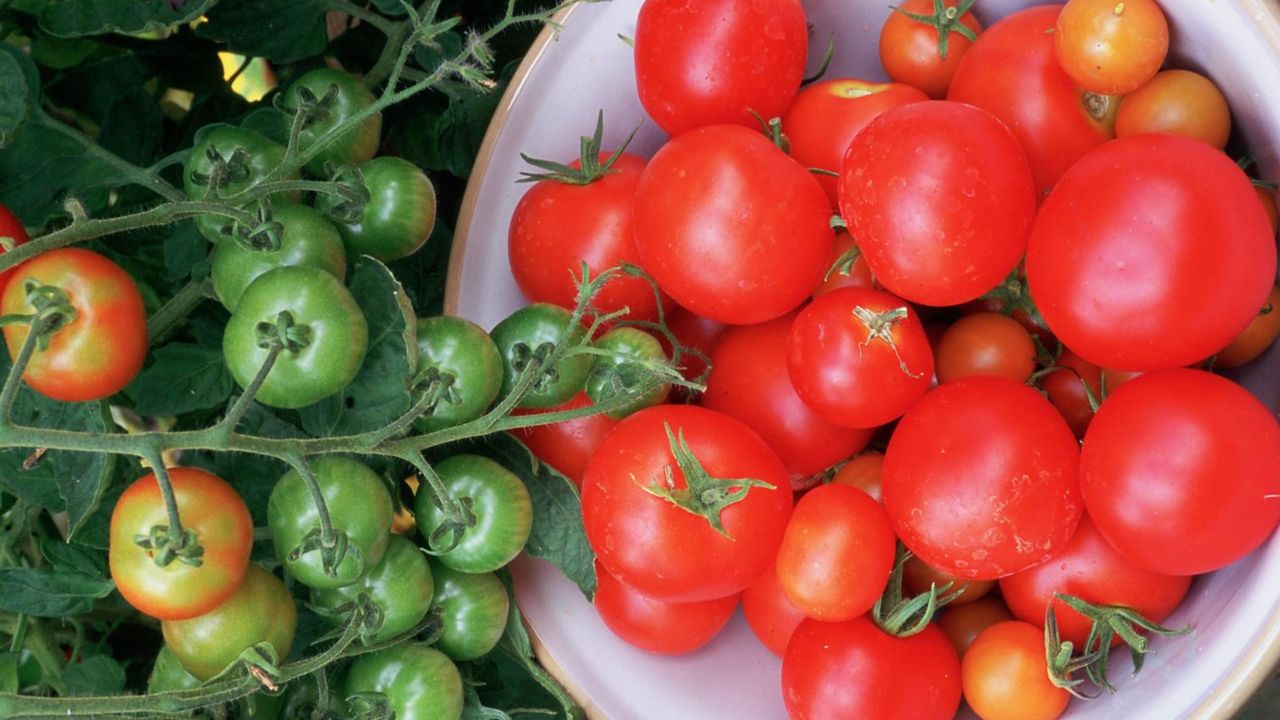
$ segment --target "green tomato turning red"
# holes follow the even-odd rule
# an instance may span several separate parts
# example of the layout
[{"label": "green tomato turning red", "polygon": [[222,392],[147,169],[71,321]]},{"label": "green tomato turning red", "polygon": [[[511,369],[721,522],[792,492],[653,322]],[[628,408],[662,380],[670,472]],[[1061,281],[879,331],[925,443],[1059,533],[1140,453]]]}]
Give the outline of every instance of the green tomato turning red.
[{"label": "green tomato turning red", "polygon": [[334,220],[343,237],[349,257],[368,255],[383,261],[390,261],[411,255],[425,244],[434,226],[436,214],[436,199],[434,187],[424,172],[415,165],[400,158],[386,156],[373,159],[354,172],[347,173],[352,185],[365,196],[360,202],[353,202],[329,194],[319,199],[318,206]]}]

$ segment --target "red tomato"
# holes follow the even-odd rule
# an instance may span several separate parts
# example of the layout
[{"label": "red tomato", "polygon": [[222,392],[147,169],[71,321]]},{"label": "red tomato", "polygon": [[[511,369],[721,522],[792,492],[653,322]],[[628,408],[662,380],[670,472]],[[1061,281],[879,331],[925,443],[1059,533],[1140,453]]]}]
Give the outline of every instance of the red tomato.
[{"label": "red tomato", "polygon": [[1017,139],[994,116],[979,109],[954,102],[930,101],[902,106],[886,112],[867,125],[852,142],[843,161],[839,183],[840,208],[878,283],[908,301],[929,305],[952,305],[975,299],[995,287],[1009,275],[1023,255],[1036,206],[1033,179]]},{"label": "red tomato", "polygon": [[744,616],[753,632],[763,645],[776,655],[781,657],[794,630],[806,616],[791,603],[781,589],[776,571],[771,570],[766,572],[742,593],[741,597]]},{"label": "red tomato", "polygon": [[699,315],[726,323],[757,323],[776,318],[798,306],[816,287],[831,262],[834,236],[829,224],[832,209],[821,187],[805,167],[783,153],[760,133],[736,126],[720,125],[703,128],[677,137],[657,152],[644,172],[635,198],[635,236],[643,266],[677,303]]},{"label": "red tomato", "polygon": [[634,39],[636,85],[642,106],[668,135],[674,136],[702,126],[729,123],[759,129],[760,124],[753,112],[766,119],[780,116],[793,101],[803,77],[808,47],[807,19],[799,0],[758,0],[746,4],[737,0],[645,0],[639,12]]},{"label": "red tomato", "polygon": [[1068,349],[1064,349],[1057,363],[1062,369],[1049,373],[1040,379],[1039,384],[1055,407],[1059,410],[1077,438],[1082,438],[1095,413],[1088,398],[1091,391],[1095,401],[1102,402],[1102,369],[1085,361]]},{"label": "red tomato", "polygon": [[833,483],[818,487],[802,496],[797,503],[778,552],[776,567],[779,585],[790,602],[808,617],[829,622],[850,620],[869,611],[883,593],[895,560],[895,537],[883,507],[866,493],[856,488]]},{"label": "red tomato", "polygon": [[1138,567],[1163,574],[1190,575],[1212,571],[1245,556],[1270,536],[1280,518],[1280,430],[1272,411],[1241,387],[1224,378],[1200,370],[1174,369],[1144,374],[1120,387],[1103,403],[1083,439],[1080,480],[1084,502],[1099,531],[1120,554]]},{"label": "red tomato", "polygon": [[1161,72],[1140,88],[1124,97],[1120,104],[1116,118],[1116,133],[1118,137],[1154,132],[1177,134],[1198,139],[1220,149],[1225,147],[1231,131],[1231,116],[1228,102],[1211,79],[1189,70],[1173,69]]},{"label": "red tomato", "polygon": [[[619,422],[602,412],[580,418],[513,430],[512,434],[524,443],[534,455],[566,476],[576,485],[581,487],[583,475],[589,460],[606,435]],[[515,409],[512,415],[522,415],[582,408],[590,406],[592,402],[584,392],[580,392],[567,402],[559,406],[545,410]]]},{"label": "red tomato", "polygon": [[848,260],[848,254],[856,250],[856,243],[848,231],[840,230],[836,232],[832,261],[822,282],[815,290],[814,297],[845,287],[854,287],[871,288],[875,287],[874,279],[862,253],[858,249],[852,260]]},{"label": "red tomato", "polygon": [[593,603],[600,617],[613,633],[635,647],[660,655],[677,655],[689,653],[707,644],[718,634],[733,614],[738,604],[738,595],[687,603],[670,603],[650,598],[618,580],[603,569],[597,560],[596,565],[597,588]]},{"label": "red tomato", "polygon": [[[699,351],[709,357],[720,337],[728,327],[722,323],[699,316],[679,306],[674,306],[665,315],[667,326],[681,344]],[[707,364],[701,357],[691,354],[684,354],[679,362],[683,376],[690,381],[699,379],[708,368]],[[670,358],[673,351],[663,334],[656,334],[665,352]]]},{"label": "red tomato", "polygon": [[832,479],[832,483],[847,485],[861,489],[878,502],[882,502],[881,477],[884,458],[883,454],[875,451],[868,451],[857,456],[840,468]]},{"label": "red tomato", "polygon": [[935,360],[938,382],[943,383],[962,377],[981,375],[993,375],[1006,377],[1024,383],[1035,370],[1037,352],[1030,333],[1016,320],[1000,313],[984,312],[963,316],[952,324],[942,335],[937,346]]},{"label": "red tomato", "polygon": [[[726,415],[700,407],[665,405],[642,410],[621,421],[608,435],[590,461],[584,477],[582,508],[586,535],[604,569],[649,597],[670,602],[691,602],[719,598],[741,592],[772,565],[792,508],[792,497],[785,467],[763,440],[743,423]],[[745,492],[744,497],[716,512],[714,508],[696,507],[702,514],[695,514],[654,493],[667,489],[683,502],[696,506],[723,493]],[[723,479],[727,483],[688,492],[690,476],[697,480]],[[676,460],[672,447],[683,445],[696,462]],[[723,533],[710,524],[718,517]],[[745,485],[748,478],[768,485]]]},{"label": "red tomato", "polygon": [[[7,207],[0,205],[0,254],[19,245],[25,244],[29,238],[21,222]],[[8,281],[15,269],[11,268],[0,272],[0,294],[2,294]]]},{"label": "red tomato", "polygon": [[1083,511],[1078,482],[1079,445],[1061,416],[1043,396],[1022,383],[999,377],[969,377],[938,386],[910,409],[897,426],[887,449],[883,473],[884,503],[899,537],[910,550],[931,566],[961,578],[985,580],[1006,576],[1049,559],[1071,536]]},{"label": "red tomato", "polygon": [[985,597],[997,585],[994,580],[975,581],[961,579],[932,567],[913,554],[903,565],[903,589],[907,597],[929,593],[931,587],[935,588],[939,596],[959,591],[963,591],[947,604],[949,608],[973,602]]},{"label": "red tomato", "polygon": [[[79,248],[64,248],[45,253],[25,262],[14,271],[0,301],[0,315],[37,313],[26,288],[28,282],[61,290],[74,310],[74,317],[52,333],[47,346],[34,352],[23,378],[30,386],[50,398],[67,402],[98,400],[114,394],[129,384],[141,369],[148,346],[145,309],[141,295],[132,278],[119,266],[102,255]],[[5,326],[3,330],[11,358],[15,358],[28,334],[30,325],[19,323]]]},{"label": "red tomato", "polygon": [[1280,286],[1275,286],[1268,295],[1266,303],[1246,328],[1230,343],[1216,354],[1214,364],[1218,368],[1231,368],[1245,364],[1255,359],[1271,346],[1280,334]]},{"label": "red tomato", "polygon": [[973,602],[961,605],[950,605],[944,609],[937,622],[938,626],[946,635],[961,658],[977,636],[988,627],[997,623],[1015,619],[1000,597],[988,595]]},{"label": "red tomato", "polygon": [[1053,30],[1061,5],[1050,5],[1030,8],[1010,15],[986,30],[965,56],[954,76],[947,95],[948,99],[974,105],[994,114],[1008,126],[1024,148],[1033,173],[1038,194],[1048,190],[1068,168],[1091,149],[1113,137],[1115,102],[1111,98],[1081,91],[1062,69],[1055,55]]},{"label": "red tomato", "polygon": [[[1122,558],[1104,538],[1086,514],[1069,542],[1047,562],[1000,580],[1001,592],[1009,608],[1019,619],[1043,627],[1047,607],[1052,601],[1061,639],[1072,642],[1076,648],[1083,648],[1093,622],[1053,597],[1055,593],[1069,594],[1093,604],[1126,606],[1150,620],[1160,623],[1178,607],[1190,586],[1191,577],[1166,575],[1145,570]],[[1116,635],[1112,645],[1118,645],[1121,639]]]},{"label": "red tomato", "polygon": [[[926,94],[912,86],[898,83],[877,83],[851,78],[840,78],[817,82],[803,89],[782,119],[782,127],[790,143],[790,155],[806,167],[837,172],[847,149],[855,136],[870,121],[888,109],[928,99]],[[815,175],[834,206],[837,200],[835,176]]]},{"label": "red tomato", "polygon": [[[549,179],[536,182],[522,197],[512,216],[508,239],[509,260],[516,283],[531,303],[544,302],[568,308],[575,307],[584,262],[594,278],[605,269],[624,263],[640,265],[632,230],[632,207],[637,183],[645,166],[644,158],[625,152],[615,162],[610,173],[588,184],[580,185]],[[627,319],[653,320],[657,318],[657,301],[651,285],[643,278],[620,276],[608,282],[593,300],[593,308],[603,314],[626,307],[631,309]],[[601,153],[600,162],[608,160],[608,153]],[[570,167],[579,168],[582,162],[574,161]]]},{"label": "red tomato", "polygon": [[796,720],[845,720],[851,718],[874,718],[878,720],[952,720],[959,707],[961,695],[960,664],[955,651],[944,634],[932,623],[919,633],[902,639],[883,632],[865,615],[846,622],[828,623],[807,619],[800,624],[787,647],[782,664],[782,689],[788,716]]},{"label": "red tomato", "polygon": [[1031,292],[1054,335],[1084,359],[1107,369],[1150,370],[1183,366],[1203,360],[1227,344],[1256,316],[1276,278],[1276,247],[1266,217],[1246,174],[1223,153],[1199,141],[1171,135],[1145,135],[1119,139],[1089,154],[1064,175],[1039,211],[1028,250],[1026,268]]},{"label": "red tomato", "polygon": [[1081,87],[1092,92],[1107,95],[1124,95],[1141,87],[1155,76],[1166,57],[1169,43],[1169,31],[1166,18],[1155,0],[1069,0],[1059,14],[1054,35],[1056,56],[1064,71]]},{"label": "red tomato", "polygon": [[784,463],[794,483],[800,482],[853,455],[865,446],[872,433],[870,429],[856,429],[833,424],[809,407],[797,394],[787,373],[787,342],[795,315],[791,314],[762,324],[730,327],[721,337],[712,354],[712,370],[701,405],[739,419],[761,435]]},{"label": "red tomato", "polygon": [[916,312],[910,305],[888,293],[862,288],[845,288],[819,296],[795,318],[787,344],[787,369],[798,396],[812,409],[832,423],[850,427],[876,427],[897,418],[927,391],[934,370],[932,352]]},{"label": "red tomato", "polygon": [[961,667],[965,701],[982,720],[1054,720],[1064,712],[1070,700],[1068,690],[1053,685],[1049,678],[1043,631],[1038,625],[1017,621],[1008,621],[995,624],[982,631],[971,644],[964,656]]},{"label": "red tomato", "polygon": [[[956,6],[964,3],[959,0],[945,0],[943,13],[938,13],[935,0],[906,0],[895,8],[881,29],[879,39],[879,58],[886,72],[894,81],[916,87],[934,99],[944,98],[961,59],[983,27],[968,9],[961,13]],[[940,36],[945,32],[945,45]]]}]

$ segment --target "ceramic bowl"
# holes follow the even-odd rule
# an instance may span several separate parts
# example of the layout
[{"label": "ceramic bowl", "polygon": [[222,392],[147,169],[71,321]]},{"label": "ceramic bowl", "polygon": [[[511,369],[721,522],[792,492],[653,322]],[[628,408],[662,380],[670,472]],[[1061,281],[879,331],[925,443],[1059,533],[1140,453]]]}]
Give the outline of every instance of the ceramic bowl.
[{"label": "ceramic bowl", "polygon": [[[518,153],[561,160],[576,158],[579,136],[591,133],[598,110],[605,110],[607,148],[612,148],[639,124],[632,150],[650,156],[665,139],[643,112],[634,88],[632,51],[618,36],[633,36],[640,0],[614,0],[578,6],[563,14],[560,36],[545,32],[528,55],[502,101],[483,146],[467,192],[451,258],[446,309],[490,327],[525,302],[512,280],[506,253],[508,221],[526,186],[515,184],[524,165]],[[700,651],[678,658],[657,657],[630,647],[609,632],[580,593],[549,564],[525,558],[514,564],[517,598],[540,645],[540,654],[596,718],[619,720],[785,719],[779,679],[780,661],[758,644],[739,612],[719,638]],[[1066,719],[1229,719],[1259,686],[1280,656],[1280,535],[1247,558],[1195,582],[1184,604],[1167,622],[1174,627],[1190,622],[1195,630],[1185,638],[1157,640],[1141,674],[1130,678],[1127,653],[1116,654],[1112,677],[1121,680],[1119,694],[1070,705]],[[1214,78],[1230,101],[1238,131],[1257,157],[1262,177],[1280,178],[1280,5],[1274,0],[1159,0],[1171,23],[1171,65],[1199,70]],[[829,77],[885,78],[877,56],[878,30],[890,9],[884,0],[803,0],[817,39],[838,33],[838,52]],[[1280,348],[1275,348],[1236,377],[1273,408],[1280,404]],[[986,27],[1007,13],[1036,3],[1023,0],[978,0],[975,10]],[[809,63],[813,70],[825,43],[814,42]]]}]

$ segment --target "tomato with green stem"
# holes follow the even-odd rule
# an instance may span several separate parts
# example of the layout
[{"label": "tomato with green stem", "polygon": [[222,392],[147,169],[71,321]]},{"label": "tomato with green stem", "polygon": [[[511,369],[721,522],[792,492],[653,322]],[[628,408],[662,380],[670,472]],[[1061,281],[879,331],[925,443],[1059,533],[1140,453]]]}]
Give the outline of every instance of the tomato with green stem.
[{"label": "tomato with green stem", "polygon": [[981,22],[970,12],[975,0],[906,0],[894,8],[879,32],[879,56],[886,73],[896,82],[916,88],[935,100],[945,97],[952,78],[966,52],[982,31]]},{"label": "tomato with green stem", "polygon": [[726,597],[685,603],[661,601],[648,597],[610,575],[596,561],[597,590],[592,602],[600,618],[613,633],[633,646],[658,655],[683,655],[703,647],[715,637],[730,619],[738,605],[739,596],[735,593]]},{"label": "tomato with green stem", "polygon": [[321,515],[308,484],[296,468],[290,469],[274,485],[267,506],[268,524],[276,554],[287,572],[304,585],[314,588],[335,588],[355,583],[379,563],[386,549],[394,510],[385,483],[374,471],[356,460],[335,455],[315,458],[307,463],[324,502],[334,536],[328,543],[322,530]]},{"label": "tomato with green stem", "polygon": [[1169,44],[1169,24],[1156,0],[1068,0],[1058,15],[1053,36],[1056,56],[1063,70],[1084,90],[1106,95],[1124,95],[1139,89],[1156,75],[1165,60]]},{"label": "tomato with green stem", "polygon": [[43,332],[23,373],[23,380],[42,395],[69,403],[104,399],[124,389],[140,371],[148,348],[146,313],[137,284],[120,266],[98,253],[74,247],[49,251],[23,263],[13,273],[0,300],[0,314],[12,318],[25,315],[31,320],[5,324],[3,331],[11,359],[17,358],[33,325]]},{"label": "tomato with green stem", "polygon": [[474,660],[486,654],[496,646],[506,630],[510,608],[510,597],[501,580],[493,573],[468,573],[457,571],[440,562],[433,562],[434,604],[440,610],[443,626],[435,647],[455,661]]},{"label": "tomato with green stem", "polygon": [[341,696],[348,698],[353,710],[369,704],[374,694],[383,696],[396,720],[456,720],[461,717],[463,709],[463,682],[456,665],[440,651],[421,643],[406,643],[359,656],[348,670],[340,686]]},{"label": "tomato with green stem", "polygon": [[1089,424],[1092,420],[1095,412],[1094,404],[1103,400],[1102,385],[1103,369],[1084,360],[1067,348],[1063,348],[1062,352],[1054,364],[1059,369],[1053,370],[1039,379],[1039,385],[1066,420],[1077,438],[1083,438]]},{"label": "tomato with green stem", "polygon": [[961,666],[964,698],[982,720],[1054,720],[1064,712],[1071,697],[1069,691],[1050,682],[1046,657],[1044,632],[1038,625],[1020,621],[1005,621],[990,626],[979,633],[965,653]]},{"label": "tomato with green stem", "polygon": [[[540,368],[562,341],[570,349],[584,342],[586,331],[581,325],[573,326],[571,313],[563,308],[545,303],[536,303],[517,310],[496,325],[490,333],[503,360],[503,377],[499,397],[505,397],[513,391],[520,377],[529,367]],[[524,408],[548,408],[564,403],[583,388],[594,365],[594,357],[586,353],[571,354],[566,351],[552,367],[536,370],[532,385],[517,406]]]},{"label": "tomato with green stem", "polygon": [[247,229],[237,224],[233,232],[215,245],[211,261],[211,276],[215,294],[227,309],[234,312],[243,293],[255,279],[272,269],[287,266],[306,266],[322,269],[342,281],[346,277],[347,261],[341,238],[332,224],[314,209],[298,204],[279,202],[264,207],[260,216],[262,224],[256,228]]},{"label": "tomato with green stem", "polygon": [[253,524],[246,503],[229,484],[217,476],[201,469],[176,467],[167,470],[183,529],[201,549],[198,553],[188,540],[172,536],[166,507],[156,475],[150,473],[133,482],[120,497],[112,513],[108,554],[111,576],[124,599],[145,614],[168,621],[189,618],[209,612],[235,593],[247,571],[252,543]]},{"label": "tomato with green stem", "polygon": [[[306,119],[299,134],[299,150],[306,151],[320,139],[375,102],[374,94],[354,75],[330,68],[317,68],[304,74],[289,85],[283,96],[282,109],[289,113],[302,112]],[[367,162],[376,154],[380,140],[382,122],[380,113],[374,113],[332,140],[307,163],[306,168],[312,175],[324,175],[326,165],[340,166]]]},{"label": "tomato with green stem", "polygon": [[461,572],[478,573],[491,572],[506,565],[523,549],[531,531],[533,512],[529,491],[519,477],[489,458],[461,453],[436,463],[435,469],[448,492],[463,503],[469,518],[465,528],[453,527],[435,495],[429,488],[420,489],[415,498],[415,515],[419,530],[433,548],[457,540],[449,549],[434,553],[441,563]]},{"label": "tomato with green stem", "polygon": [[660,342],[650,333],[635,327],[618,327],[609,331],[594,341],[593,348],[610,354],[597,357],[595,364],[585,383],[585,392],[594,403],[601,404],[624,396],[635,396],[632,400],[621,407],[607,412],[610,417],[620,419],[641,409],[665,402],[671,388],[671,382],[662,382],[667,371],[674,372]]},{"label": "tomato with green stem", "polygon": [[487,411],[499,394],[503,373],[502,359],[495,343],[488,333],[471,321],[456,316],[437,316],[418,319],[416,324],[418,363],[415,387],[422,392],[435,394],[437,400],[425,413],[413,422],[418,432],[427,433],[475,420]]},{"label": "tomato with green stem", "polygon": [[1231,113],[1226,99],[1210,78],[1192,71],[1181,69],[1171,69],[1158,73],[1148,82],[1122,99],[1116,117],[1116,133],[1118,137],[1154,132],[1177,134],[1195,138],[1220,149],[1225,148],[1231,132]]},{"label": "tomato with green stem", "polygon": [[[197,134],[197,141],[183,165],[183,187],[190,198],[198,200],[210,197],[221,199],[237,195],[257,185],[285,160],[286,149],[257,132],[246,128],[220,124],[207,126]],[[195,217],[196,226],[206,238],[215,243],[230,234],[229,229],[235,222],[226,216],[205,214]],[[296,202],[301,198],[298,192],[283,194],[286,199]],[[297,179],[299,174],[295,171],[279,178],[283,180]]]},{"label": "tomato with green stem", "polygon": [[839,229],[836,234],[833,260],[826,273],[823,280],[814,291],[814,297],[845,287],[875,288],[875,280],[865,259],[852,236],[845,229]]},{"label": "tomato with green stem", "polygon": [[271,407],[298,408],[313,404],[340,391],[354,379],[363,362],[368,342],[368,326],[360,306],[341,281],[323,270],[300,266],[277,268],[261,275],[249,285],[227,324],[223,340],[223,351],[231,374],[241,387],[249,388],[272,352],[278,353],[256,396],[256,400]]},{"label": "tomato with green stem", "polygon": [[346,188],[348,194],[340,195],[326,194],[317,199],[317,207],[334,221],[342,237],[349,257],[368,255],[385,262],[406,257],[418,251],[427,241],[435,225],[437,209],[435,189],[427,175],[413,163],[396,156],[376,157],[360,167],[348,166],[338,172],[334,179]]},{"label": "tomato with green stem", "polygon": [[345,619],[344,608],[356,601],[361,594],[367,595],[375,607],[381,625],[366,636],[371,643],[385,642],[414,628],[426,617],[435,595],[433,569],[424,553],[408,538],[392,534],[387,542],[385,551],[378,563],[352,583],[341,587],[327,588],[313,587],[310,595],[313,603],[322,614],[337,620]]},{"label": "tomato with green stem", "polygon": [[[21,222],[6,206],[0,204],[0,255],[25,243],[30,239]],[[14,267],[0,272],[0,294],[2,294],[8,282],[9,278],[14,273]]]},{"label": "tomato with green stem", "polygon": [[297,610],[291,593],[276,576],[256,565],[250,565],[242,583],[232,596],[209,612],[192,618],[162,621],[161,628],[166,644],[184,668],[199,680],[206,680],[220,673],[238,659],[242,652],[260,643],[268,644],[281,662],[289,655],[297,624]]}]

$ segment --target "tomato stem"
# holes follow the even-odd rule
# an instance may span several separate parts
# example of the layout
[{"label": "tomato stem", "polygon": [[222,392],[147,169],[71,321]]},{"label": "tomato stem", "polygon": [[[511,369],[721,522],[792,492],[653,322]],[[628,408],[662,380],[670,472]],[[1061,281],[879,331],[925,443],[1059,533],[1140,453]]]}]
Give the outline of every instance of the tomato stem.
[{"label": "tomato stem", "polygon": [[912,13],[904,10],[899,6],[895,6],[893,10],[909,18],[934,28],[938,36],[937,50],[942,61],[947,58],[950,34],[956,32],[971,42],[976,41],[977,35],[973,30],[961,22],[961,18],[968,13],[976,0],[962,0],[957,6],[949,7],[941,0],[934,0],[934,8],[931,14]]},{"label": "tomato stem", "polygon": [[898,361],[900,371],[911,378],[919,378],[923,374],[911,372],[896,345],[893,335],[893,331],[896,324],[910,315],[910,310],[906,305],[878,313],[868,308],[858,306],[853,309],[852,313],[855,318],[866,330],[867,336],[860,344],[865,347],[876,341],[884,342],[890,347]]},{"label": "tomato stem", "polygon": [[280,354],[285,348],[284,343],[271,343],[267,348],[268,354],[253,379],[229,409],[222,421],[216,426],[226,437],[234,433],[236,427],[250,408],[257,393],[267,378]]},{"label": "tomato stem", "polygon": [[638,125],[602,164],[599,159],[602,146],[604,129],[603,110],[598,115],[593,135],[580,137],[580,167],[576,168],[552,161],[540,159],[521,153],[521,158],[527,163],[545,172],[521,172],[521,178],[516,181],[522,183],[549,180],[572,185],[588,185],[610,174],[617,172],[613,167],[632,141],[639,130]]},{"label": "tomato stem", "polygon": [[309,533],[298,547],[290,549],[289,555],[291,559],[296,559],[307,552],[319,550],[321,554],[322,570],[328,576],[336,576],[338,568],[345,557],[348,549],[348,539],[345,533],[334,528],[325,498],[313,471],[302,456],[289,457],[289,462],[308,489],[319,520],[320,526],[318,534]]},{"label": "tomato stem", "polygon": [[153,560],[158,567],[166,567],[176,559],[192,567],[202,566],[204,550],[195,532],[183,528],[169,473],[160,450],[153,448],[141,454],[142,459],[152,467],[166,510],[168,525],[153,526],[146,535],[136,535],[133,539],[136,544],[152,553]]},{"label": "tomato stem", "polygon": [[0,427],[10,427],[12,422],[12,411],[21,382],[21,378],[30,362],[45,331],[46,327],[52,325],[52,319],[47,317],[37,317],[32,320],[32,324],[25,338],[17,356],[14,360],[2,390],[0,390]]},{"label": "tomato stem", "polygon": [[954,583],[949,582],[940,587],[933,583],[927,592],[908,598],[904,596],[903,587],[906,562],[914,555],[899,541],[894,565],[884,591],[872,609],[870,617],[874,624],[887,634],[897,637],[908,637],[923,631],[933,619],[937,611],[963,594],[964,587],[952,590]]}]

